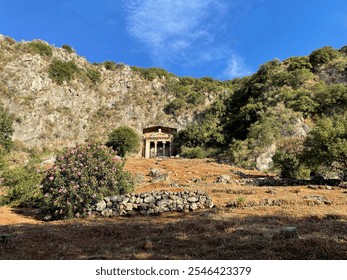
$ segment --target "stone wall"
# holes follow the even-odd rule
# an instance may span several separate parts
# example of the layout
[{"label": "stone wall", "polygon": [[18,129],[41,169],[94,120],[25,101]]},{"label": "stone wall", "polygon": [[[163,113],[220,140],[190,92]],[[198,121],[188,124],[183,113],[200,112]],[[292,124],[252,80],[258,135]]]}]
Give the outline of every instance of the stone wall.
[{"label": "stone wall", "polygon": [[162,191],[156,191],[138,194],[128,194],[121,196],[113,196],[104,198],[104,199],[96,204],[92,209],[92,213],[103,216],[108,217],[124,215],[144,214],[147,215],[156,215],[166,212],[187,212],[202,209],[208,209],[213,207],[212,201],[209,195],[204,191],[199,190],[195,191],[184,191],[180,192]]},{"label": "stone wall", "polygon": [[337,186],[342,185],[342,181],[338,179],[317,179],[311,180],[299,179],[295,179],[275,178],[271,176],[262,177],[254,178],[247,178],[248,175],[246,175],[241,172],[237,172],[236,174],[245,178],[238,179],[234,179],[230,176],[225,174],[217,177],[215,183],[231,183],[239,185],[267,186],[293,186],[308,185],[312,184],[321,185]]}]

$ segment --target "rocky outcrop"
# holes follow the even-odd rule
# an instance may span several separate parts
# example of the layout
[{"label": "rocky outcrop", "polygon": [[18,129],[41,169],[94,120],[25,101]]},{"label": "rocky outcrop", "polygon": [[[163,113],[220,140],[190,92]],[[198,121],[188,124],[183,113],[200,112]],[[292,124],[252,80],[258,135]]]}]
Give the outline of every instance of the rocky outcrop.
[{"label": "rocky outcrop", "polygon": [[[13,140],[20,141],[28,146],[40,146],[55,147],[73,145],[90,140],[104,142],[111,130],[120,125],[129,125],[140,133],[144,127],[160,124],[181,129],[194,120],[196,112],[192,110],[183,110],[179,117],[166,114],[163,109],[168,102],[174,98],[165,87],[169,78],[159,77],[151,81],[147,80],[129,66],[120,64],[112,70],[106,69],[104,65],[92,65],[84,58],[74,53],[70,53],[64,49],[52,47],[52,56],[43,56],[32,51],[28,46],[29,42],[17,42],[0,34],[0,101],[15,118]],[[54,59],[66,62],[73,61],[79,70],[72,80],[59,85],[50,78],[48,71],[50,65]],[[96,82],[91,81],[85,74],[90,68],[100,73],[100,80]]]},{"label": "rocky outcrop", "polygon": [[186,191],[178,192],[162,191],[137,194],[129,194],[121,196],[113,196],[105,198],[92,207],[90,214],[100,215],[105,217],[109,217],[125,215],[143,214],[146,215],[157,215],[166,212],[185,212],[194,211],[200,209],[208,209],[213,207],[213,203],[209,195],[205,191],[201,191]]},{"label": "rocky outcrop", "polygon": [[273,161],[272,158],[276,151],[276,145],[274,144],[272,144],[261,154],[256,158],[256,169],[260,171],[269,170],[272,165]]}]

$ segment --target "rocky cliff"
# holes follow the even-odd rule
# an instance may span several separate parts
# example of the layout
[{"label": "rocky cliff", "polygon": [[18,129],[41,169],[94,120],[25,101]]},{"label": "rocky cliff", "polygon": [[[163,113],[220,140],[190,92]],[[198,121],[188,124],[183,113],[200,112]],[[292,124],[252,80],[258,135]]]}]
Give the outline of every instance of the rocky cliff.
[{"label": "rocky cliff", "polygon": [[[174,98],[165,87],[170,79],[179,79],[175,77],[169,77],[159,76],[152,80],[147,80],[129,66],[119,65],[108,71],[104,64],[92,65],[86,59],[67,49],[53,47],[42,41],[36,40],[40,46],[45,45],[52,52],[47,54],[43,52],[30,42],[17,42],[6,36],[0,35],[0,100],[3,104],[15,118],[13,140],[20,141],[29,146],[43,146],[52,147],[69,146],[89,140],[96,141],[105,141],[109,132],[114,128],[120,125],[127,125],[132,127],[140,133],[144,127],[155,125],[171,126],[179,129],[184,127],[195,119],[198,110],[186,110],[175,116],[164,112],[164,106]],[[53,80],[49,73],[49,68],[53,61],[73,62],[76,67],[76,73],[71,80],[66,80],[59,84]],[[90,70],[98,74],[97,79],[88,79],[88,74]]]}]

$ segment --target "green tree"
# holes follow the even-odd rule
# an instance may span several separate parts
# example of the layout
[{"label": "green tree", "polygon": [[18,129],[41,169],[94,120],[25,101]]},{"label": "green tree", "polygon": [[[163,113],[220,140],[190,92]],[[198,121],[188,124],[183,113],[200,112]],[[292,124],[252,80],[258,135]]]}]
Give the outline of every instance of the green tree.
[{"label": "green tree", "polygon": [[14,131],[12,126],[13,122],[13,118],[12,117],[4,107],[0,104],[0,145],[5,151],[9,151],[12,145],[12,140],[11,138]]},{"label": "green tree", "polygon": [[305,169],[300,160],[303,147],[304,137],[289,137],[282,140],[279,144],[277,150],[272,159],[273,159],[274,166],[280,170],[281,177],[286,178],[294,179],[303,178],[307,178],[309,174],[308,169]]},{"label": "green tree", "polygon": [[139,150],[140,146],[140,138],[138,134],[131,128],[127,126],[121,126],[115,129],[109,134],[108,139],[106,146],[111,147],[115,151],[116,151],[119,156],[124,157],[127,153],[136,152]]},{"label": "green tree", "polygon": [[313,67],[316,67],[326,63],[336,58],[340,55],[339,51],[329,46],[325,46],[325,47],[318,49],[312,52],[309,56],[309,61]]},{"label": "green tree", "polygon": [[319,120],[315,128],[311,130],[304,142],[303,160],[312,170],[316,171],[322,168],[333,172],[337,172],[343,178],[347,178],[347,112],[342,115],[336,115],[332,117],[324,117]]}]

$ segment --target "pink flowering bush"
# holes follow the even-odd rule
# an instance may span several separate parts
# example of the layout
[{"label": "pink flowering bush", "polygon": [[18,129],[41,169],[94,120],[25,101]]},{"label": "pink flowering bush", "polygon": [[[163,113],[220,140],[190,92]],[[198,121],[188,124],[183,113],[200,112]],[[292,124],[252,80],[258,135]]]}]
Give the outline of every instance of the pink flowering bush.
[{"label": "pink flowering bush", "polygon": [[62,219],[86,216],[89,208],[102,198],[106,196],[126,193],[133,190],[134,185],[129,172],[123,170],[124,162],[121,158],[117,156],[113,150],[103,145],[90,144],[88,145],[81,145],[74,148],[67,149],[63,154],[57,156],[55,163],[47,172],[42,182],[42,191],[44,198],[44,206],[43,213],[51,215],[53,219]]}]

